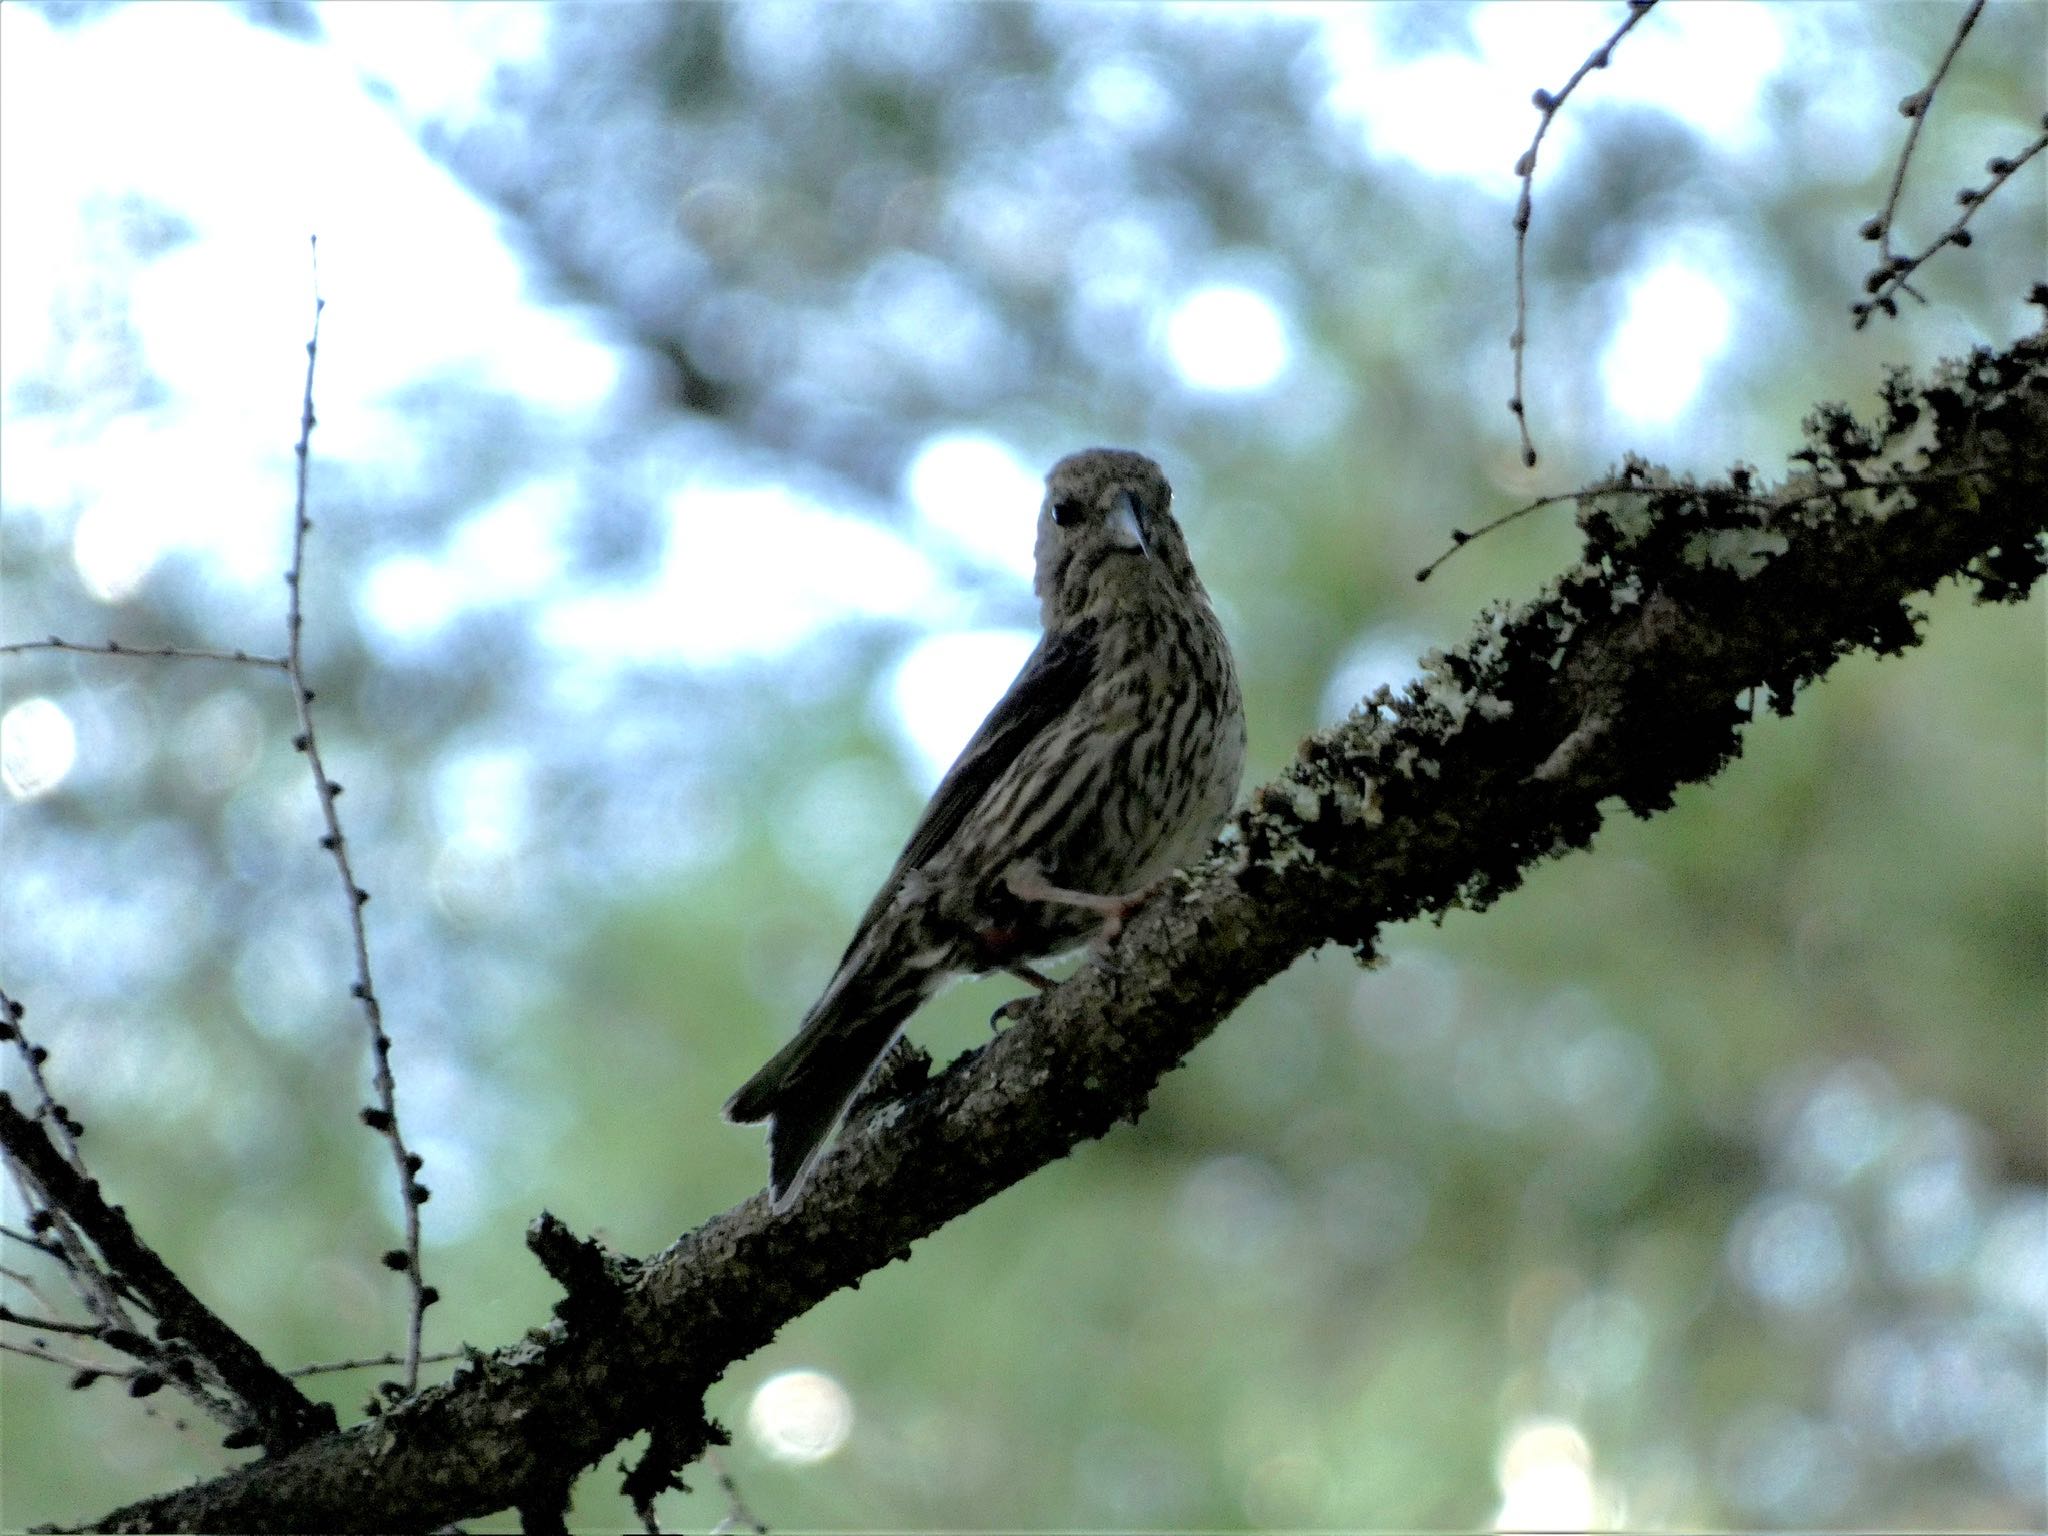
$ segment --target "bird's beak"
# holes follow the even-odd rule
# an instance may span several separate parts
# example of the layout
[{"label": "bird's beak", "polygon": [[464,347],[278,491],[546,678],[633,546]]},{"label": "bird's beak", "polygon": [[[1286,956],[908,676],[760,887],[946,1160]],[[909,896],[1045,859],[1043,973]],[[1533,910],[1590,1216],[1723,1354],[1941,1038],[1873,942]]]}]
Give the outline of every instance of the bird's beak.
[{"label": "bird's beak", "polygon": [[1134,502],[1130,492],[1126,491],[1119,494],[1106,522],[1112,542],[1115,546],[1134,550],[1143,556],[1149,553],[1137,520]]}]

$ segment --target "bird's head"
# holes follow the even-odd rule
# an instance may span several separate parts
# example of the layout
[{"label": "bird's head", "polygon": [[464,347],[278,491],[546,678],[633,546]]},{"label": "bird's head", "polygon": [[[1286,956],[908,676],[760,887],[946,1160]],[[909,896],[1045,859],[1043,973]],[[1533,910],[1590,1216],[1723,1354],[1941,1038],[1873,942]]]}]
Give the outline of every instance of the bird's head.
[{"label": "bird's head", "polygon": [[1172,490],[1159,466],[1145,455],[1126,450],[1093,448],[1064,457],[1050,471],[1037,529],[1035,589],[1048,630],[1086,614],[1106,617],[1132,604],[1202,591],[1184,540],[1171,512]]}]

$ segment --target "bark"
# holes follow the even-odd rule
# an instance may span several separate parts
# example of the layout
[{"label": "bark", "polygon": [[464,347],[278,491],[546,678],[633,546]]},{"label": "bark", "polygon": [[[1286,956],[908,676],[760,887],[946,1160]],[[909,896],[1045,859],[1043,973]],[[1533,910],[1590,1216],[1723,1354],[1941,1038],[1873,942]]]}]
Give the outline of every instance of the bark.
[{"label": "bark", "polygon": [[543,1220],[531,1243],[569,1294],[551,1322],[370,1421],[101,1518],[91,1529],[414,1530],[515,1505],[544,1525],[575,1476],[635,1432],[652,1428],[656,1450],[630,1476],[648,1498],[720,1434],[702,1413],[704,1390],[799,1314],[909,1251],[918,1239],[1144,1108],[1150,1090],[1254,990],[1305,952],[1334,941],[1369,955],[1384,924],[1500,898],[1538,861],[1588,846],[1613,802],[1646,817],[1732,759],[1758,703],[1790,714],[1798,691],[1851,651],[1900,652],[1918,642],[1916,596],[1957,577],[1985,600],[2018,601],[2041,575],[2048,490],[2048,341],[2040,335],[1945,366],[1928,382],[1890,381],[1880,421],[1861,425],[1838,407],[1815,412],[1793,477],[1768,490],[1742,469],[1714,485],[1681,484],[1640,463],[1578,496],[1586,558],[1528,604],[1492,610],[1404,696],[1367,701],[1348,721],[1310,738],[1284,775],[1259,790],[1211,855],[1128,923],[1114,972],[1094,965],[1037,999],[1008,1030],[932,1077],[919,1057],[900,1057],[795,1208],[778,1218],[758,1195],[641,1262],[610,1256]]}]

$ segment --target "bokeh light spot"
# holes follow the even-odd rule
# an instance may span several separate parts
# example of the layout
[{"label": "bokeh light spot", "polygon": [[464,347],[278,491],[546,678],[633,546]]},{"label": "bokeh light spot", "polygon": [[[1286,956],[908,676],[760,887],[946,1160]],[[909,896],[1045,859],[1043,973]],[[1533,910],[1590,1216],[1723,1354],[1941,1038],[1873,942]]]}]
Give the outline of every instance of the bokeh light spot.
[{"label": "bokeh light spot", "polygon": [[1293,349],[1277,307],[1264,294],[1239,284],[1216,284],[1197,289],[1180,303],[1166,320],[1165,343],[1173,367],[1192,388],[1208,392],[1231,393],[1256,391],[1271,385],[1288,366]]},{"label": "bokeh light spot", "polygon": [[263,720],[255,705],[241,691],[219,691],[188,711],[169,742],[186,783],[198,793],[208,796],[224,795],[244,781],[260,760],[263,744]]},{"label": "bokeh light spot", "polygon": [[1716,1455],[1715,1479],[1729,1504],[1752,1520],[1780,1526],[1821,1524],[1840,1511],[1857,1474],[1857,1457],[1852,1443],[1840,1428],[1776,1404],[1760,1404],[1742,1411],[1723,1431]]},{"label": "bokeh light spot", "polygon": [[921,787],[934,786],[1022,666],[1037,640],[1029,631],[1004,629],[949,633],[932,636],[913,647],[897,667],[888,688],[898,730],[910,748]]},{"label": "bokeh light spot", "polygon": [[402,554],[380,561],[369,570],[360,587],[358,602],[359,613],[371,624],[396,640],[409,643],[429,639],[453,617],[461,601],[454,577],[437,562],[416,554]]},{"label": "bokeh light spot", "polygon": [[1007,445],[992,437],[973,433],[948,433],[928,439],[914,454],[905,477],[905,490],[923,525],[959,545],[976,560],[1028,577],[1033,573],[1035,525],[1042,482]]},{"label": "bokeh light spot", "polygon": [[70,717],[55,701],[39,696],[23,700],[0,715],[0,781],[14,800],[31,800],[56,788],[72,770],[77,756],[76,732]]},{"label": "bokeh light spot", "polygon": [[1279,1173],[1263,1160],[1234,1153],[1204,1159],[1185,1176],[1177,1193],[1173,1215],[1176,1236],[1188,1250],[1210,1264],[1255,1268],[1284,1250],[1293,1212],[1291,1193]]},{"label": "bokeh light spot", "polygon": [[1319,721],[1326,724],[1344,720],[1363,700],[1383,686],[1398,694],[1421,673],[1419,658],[1429,645],[1418,631],[1376,627],[1358,639],[1338,660],[1323,691],[1318,712]]},{"label": "bokeh light spot", "polygon": [[139,503],[128,503],[112,497],[92,502],[80,515],[73,531],[72,560],[84,586],[94,597],[105,603],[120,603],[134,594],[156,563],[161,551],[149,510]]},{"label": "bokeh light spot", "polygon": [[1747,1289],[1763,1302],[1788,1309],[1814,1308],[1836,1299],[1847,1286],[1855,1260],[1849,1233],[1839,1213],[1825,1201],[1797,1195],[1771,1194],[1757,1201],[1738,1221],[1729,1238],[1731,1263]]},{"label": "bokeh light spot", "polygon": [[1611,409],[1634,423],[1651,426],[1672,423],[1699,393],[1708,365],[1726,348],[1731,326],[1732,306],[1719,280],[1685,261],[1671,259],[1656,267],[1632,284],[1621,320],[1601,362],[1602,380]]},{"label": "bokeh light spot", "polygon": [[1541,1418],[1521,1422],[1506,1437],[1496,1467],[1503,1498],[1493,1525],[1505,1531],[1586,1531],[1611,1524],[1612,1511],[1605,1510],[1593,1476],[1593,1453],[1587,1438],[1575,1425],[1563,1419]]},{"label": "bokeh light spot", "polygon": [[564,598],[545,609],[537,627],[545,642],[561,650],[616,661],[680,660],[705,666],[786,652],[828,624],[854,616],[903,618],[922,611],[934,592],[934,573],[924,557],[888,530],[827,508],[779,485],[698,485],[685,486],[669,498],[667,540],[660,569],[651,582],[634,588],[595,589]]},{"label": "bokeh light spot", "polygon": [[843,1446],[850,1435],[855,1417],[850,1397],[841,1384],[829,1375],[813,1370],[792,1370],[772,1376],[757,1389],[748,1407],[748,1427],[773,1459],[792,1464],[810,1464],[829,1458]]},{"label": "bokeh light spot", "polygon": [[1551,1377],[1577,1394],[1628,1391],[1638,1383],[1649,1358],[1649,1318],[1631,1295],[1618,1291],[1597,1291],[1577,1298],[1559,1317],[1551,1332],[1546,1356]]}]

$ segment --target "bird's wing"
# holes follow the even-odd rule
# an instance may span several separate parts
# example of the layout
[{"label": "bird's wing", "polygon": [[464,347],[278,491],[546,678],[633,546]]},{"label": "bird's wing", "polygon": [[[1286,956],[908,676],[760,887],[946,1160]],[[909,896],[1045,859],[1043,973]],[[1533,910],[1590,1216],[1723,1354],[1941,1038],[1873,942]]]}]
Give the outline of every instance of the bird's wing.
[{"label": "bird's wing", "polygon": [[891,872],[857,926],[848,956],[894,897],[906,873],[924,865],[956,831],[1025,747],[1073,706],[1096,669],[1096,626],[1086,622],[1045,636],[939,784]]}]

